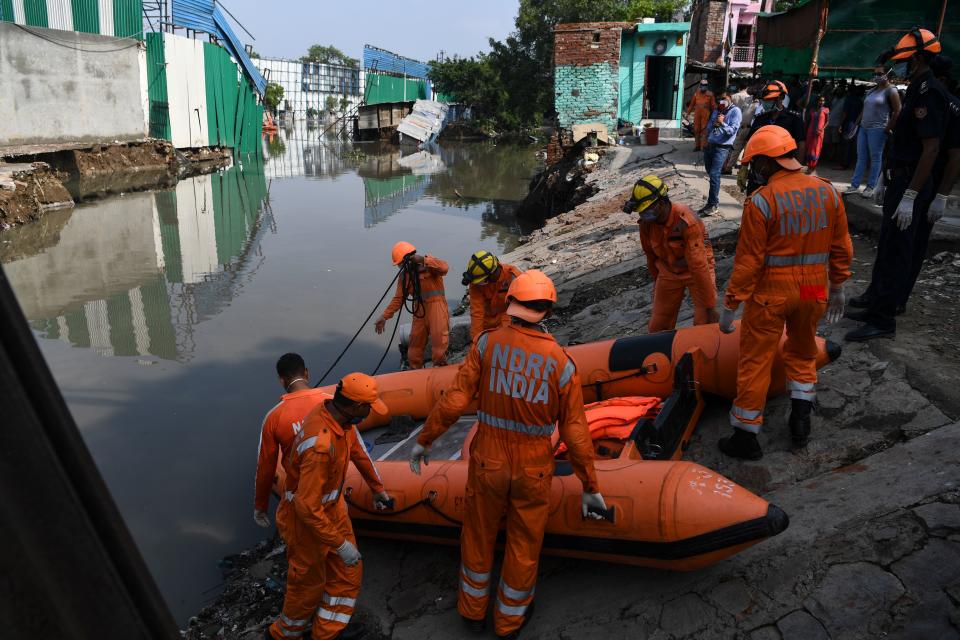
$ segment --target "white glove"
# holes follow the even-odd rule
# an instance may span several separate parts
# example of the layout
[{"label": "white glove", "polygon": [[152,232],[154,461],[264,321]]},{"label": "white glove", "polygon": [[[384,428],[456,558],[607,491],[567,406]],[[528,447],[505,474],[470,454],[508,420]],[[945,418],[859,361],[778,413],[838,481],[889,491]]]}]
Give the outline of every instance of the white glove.
[{"label": "white glove", "polygon": [[270,520],[265,511],[255,510],[254,513],[254,520],[256,524],[263,528],[269,528],[271,524]]},{"label": "white glove", "polygon": [[379,493],[374,496],[374,506],[376,510],[386,510],[391,500],[391,496],[385,491]]},{"label": "white glove", "polygon": [[356,546],[348,539],[335,550],[347,566],[353,566],[359,563],[361,559],[361,555]]},{"label": "white glove", "polygon": [[588,512],[589,507],[606,510],[607,507],[601,493],[590,493],[584,492],[582,495],[582,516],[585,518],[589,517],[598,520],[603,519],[600,515]]},{"label": "white glove", "polygon": [[724,304],[720,312],[719,327],[720,331],[726,334],[732,333],[735,330],[733,325],[735,314],[735,310],[728,309]]},{"label": "white glove", "polygon": [[828,306],[826,312],[826,319],[828,324],[832,324],[839,321],[843,317],[845,302],[845,295],[843,285],[835,288],[831,287],[829,295]]},{"label": "white glove", "polygon": [[939,220],[944,216],[948,195],[937,193],[928,210],[927,217],[929,223],[933,224]]},{"label": "white glove", "polygon": [[915,200],[918,194],[915,190],[907,189],[898,205],[898,206],[891,219],[896,223],[898,228],[903,231],[909,228],[912,222],[913,216],[913,209]]},{"label": "white glove", "polygon": [[425,447],[417,443],[412,450],[410,458],[410,467],[412,472],[417,475],[420,475],[421,471],[421,460],[424,465],[429,465],[429,447]]}]

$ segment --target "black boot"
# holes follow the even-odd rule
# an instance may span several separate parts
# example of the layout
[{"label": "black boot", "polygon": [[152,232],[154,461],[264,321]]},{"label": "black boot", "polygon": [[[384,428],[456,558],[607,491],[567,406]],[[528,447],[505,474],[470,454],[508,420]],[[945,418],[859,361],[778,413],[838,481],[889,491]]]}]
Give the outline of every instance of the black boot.
[{"label": "black boot", "polygon": [[477,620],[468,618],[461,615],[461,619],[464,627],[469,631],[473,633],[482,633],[486,628],[486,620],[484,619]]},{"label": "black boot", "polygon": [[810,416],[812,408],[812,402],[808,400],[798,399],[791,399],[791,412],[789,418],[789,427],[793,444],[796,447],[803,447],[808,441],[811,429],[811,420]]},{"label": "black boot", "polygon": [[761,459],[763,454],[756,435],[750,432],[738,428],[734,428],[734,432],[732,436],[720,439],[718,445],[721,451],[725,454],[731,457],[752,460],[757,460]]},{"label": "black boot", "polygon": [[865,308],[869,307],[872,300],[870,296],[865,293],[865,294],[851,298],[848,302],[849,306],[857,308]]},{"label": "black boot", "polygon": [[534,604],[532,601],[527,608],[522,622],[520,627],[506,635],[498,636],[498,640],[515,640],[519,637],[522,630],[528,623],[534,612]]}]

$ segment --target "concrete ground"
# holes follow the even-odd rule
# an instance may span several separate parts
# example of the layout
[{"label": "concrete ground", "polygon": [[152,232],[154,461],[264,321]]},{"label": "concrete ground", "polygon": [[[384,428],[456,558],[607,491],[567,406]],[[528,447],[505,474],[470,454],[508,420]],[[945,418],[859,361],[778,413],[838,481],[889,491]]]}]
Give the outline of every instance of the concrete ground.
[{"label": "concrete ground", "polygon": [[[821,370],[812,439],[804,450],[792,452],[785,423],[790,401],[779,397],[768,404],[760,440],[766,455],[758,462],[740,462],[721,456],[715,441],[727,433],[729,400],[710,398],[686,457],[713,469],[784,509],[792,519],[788,530],[702,572],[678,573],[545,556],[540,564],[536,614],[521,636],[529,640],[731,638],[755,640],[960,639],[960,387],[960,322],[953,310],[960,293],[960,254],[955,247],[930,259],[894,339],[845,346],[841,358]],[[551,220],[504,260],[521,266],[542,268],[557,279],[561,301],[550,330],[565,344],[645,333],[652,288],[639,249],[636,218],[619,210],[635,178],[652,172],[666,177],[673,198],[698,209],[706,194],[706,183],[691,154],[667,141],[656,149],[613,148],[586,178],[598,191],[584,204]],[[476,637],[461,630],[455,606],[459,554],[455,548],[360,539],[366,573],[357,617],[368,627],[368,637],[417,640]],[[281,564],[264,558],[242,571],[236,584],[260,575],[258,587],[228,587],[226,599],[202,615],[187,637],[255,638],[279,606],[280,590],[260,588],[265,576],[282,579]],[[706,220],[716,248],[718,288],[722,290],[731,269],[740,209],[733,194],[721,195],[721,215]],[[869,278],[873,247],[870,237],[856,236],[852,294]],[[821,331],[836,342],[855,324],[845,320]],[[679,324],[691,323],[691,309],[685,305]],[[269,548],[253,553],[265,558]]]}]

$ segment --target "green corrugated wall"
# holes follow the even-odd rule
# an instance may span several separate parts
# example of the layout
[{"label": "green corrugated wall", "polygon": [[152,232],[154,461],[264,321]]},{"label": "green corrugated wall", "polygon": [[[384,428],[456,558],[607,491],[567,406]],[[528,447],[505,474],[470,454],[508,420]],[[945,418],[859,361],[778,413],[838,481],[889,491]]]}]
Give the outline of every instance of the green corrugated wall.
[{"label": "green corrugated wall", "polygon": [[[113,32],[102,35],[143,39],[143,15],[142,0],[111,0],[113,12]],[[100,34],[100,22],[98,0],[70,0],[74,31],[86,33]],[[48,0],[23,0],[25,24],[28,26],[49,27],[51,12],[61,12],[61,7],[56,4],[48,6]],[[0,0],[0,20],[14,22],[15,17],[13,0]],[[55,18],[53,24],[58,24]]]},{"label": "green corrugated wall", "polygon": [[71,0],[74,27],[76,31],[88,33],[99,33],[99,12],[97,0]]},{"label": "green corrugated wall", "polygon": [[146,56],[149,106],[149,128],[151,137],[171,140],[166,71],[166,66],[163,33],[149,33],[146,38],[147,48]]},{"label": "green corrugated wall", "polygon": [[13,22],[14,13],[13,4],[12,0],[0,0],[0,19],[9,22]]},{"label": "green corrugated wall", "polygon": [[398,77],[371,72],[365,75],[364,102],[369,105],[428,99],[425,81]]},{"label": "green corrugated wall", "polygon": [[26,24],[30,26],[44,27],[48,27],[48,20],[46,0],[23,0],[23,4]]},{"label": "green corrugated wall", "polygon": [[204,43],[204,64],[208,127],[208,145],[230,147],[239,155],[261,154],[262,108],[257,102],[257,94],[251,88],[247,80],[238,74],[238,67],[226,50],[218,45]]}]

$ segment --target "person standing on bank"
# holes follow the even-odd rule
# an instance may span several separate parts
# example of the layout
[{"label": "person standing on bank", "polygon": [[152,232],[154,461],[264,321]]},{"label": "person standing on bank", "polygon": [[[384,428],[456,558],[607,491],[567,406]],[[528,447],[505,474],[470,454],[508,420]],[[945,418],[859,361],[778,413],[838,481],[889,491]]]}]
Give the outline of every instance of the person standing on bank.
[{"label": "person standing on bank", "polygon": [[825,105],[825,98],[822,94],[816,97],[816,104],[809,112],[810,117],[807,126],[806,149],[806,161],[812,175],[814,174],[820,160],[825,136],[825,132],[830,110]]},{"label": "person standing on bank", "polygon": [[708,130],[707,126],[711,113],[716,107],[716,101],[714,95],[709,89],[709,84],[706,79],[702,79],[698,91],[694,93],[688,105],[686,117],[693,116],[693,127],[695,138],[694,151],[698,151],[706,147]]},{"label": "person standing on bank", "polygon": [[866,181],[866,188],[862,194],[864,198],[872,198],[880,176],[884,148],[889,135],[893,130],[900,113],[901,105],[899,93],[888,81],[888,73],[882,65],[875,69],[873,80],[877,85],[865,96],[857,138],[857,159],[851,185],[843,194],[857,193],[859,189],[868,165],[870,169]]},{"label": "person standing on bank", "polygon": [[707,127],[707,144],[704,154],[704,166],[709,178],[709,190],[706,205],[698,211],[701,218],[717,214],[719,209],[719,194],[722,171],[727,158],[731,151],[742,121],[742,113],[739,107],[733,104],[729,92],[723,92],[710,117]]},{"label": "person standing on bank", "polygon": [[887,177],[880,234],[870,284],[864,294],[851,300],[850,305],[864,310],[846,314],[848,318],[866,323],[845,335],[847,341],[863,341],[896,334],[896,315],[905,312],[906,300],[912,287],[911,274],[919,268],[936,216],[931,220],[928,214],[937,189],[934,170],[949,123],[950,101],[948,92],[932,73],[930,64],[941,51],[941,43],[933,33],[925,29],[915,29],[900,39],[888,58],[894,62],[892,75],[910,79],[901,113],[894,126],[887,163]]},{"label": "person standing on bank", "polygon": [[[806,129],[799,113],[786,109],[786,102],[789,96],[783,82],[776,80],[769,83],[761,90],[761,106],[763,111],[753,119],[747,141],[763,126],[776,125],[786,130],[794,140],[796,144],[795,158],[804,158],[805,149]],[[743,180],[738,179],[738,183],[748,196],[761,185],[752,179],[746,169],[747,162],[743,161],[741,168]]]}]

